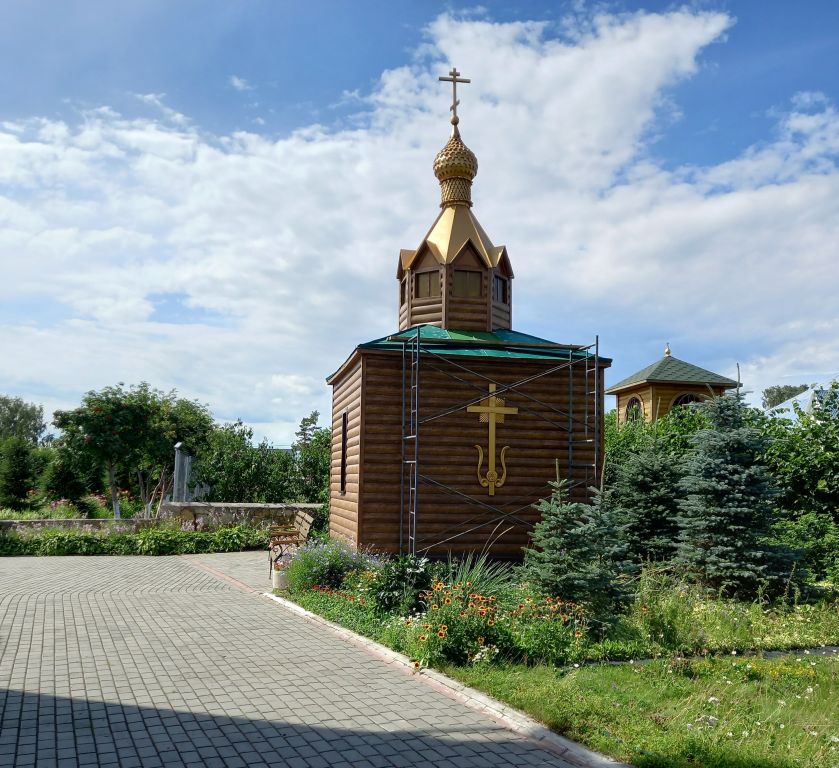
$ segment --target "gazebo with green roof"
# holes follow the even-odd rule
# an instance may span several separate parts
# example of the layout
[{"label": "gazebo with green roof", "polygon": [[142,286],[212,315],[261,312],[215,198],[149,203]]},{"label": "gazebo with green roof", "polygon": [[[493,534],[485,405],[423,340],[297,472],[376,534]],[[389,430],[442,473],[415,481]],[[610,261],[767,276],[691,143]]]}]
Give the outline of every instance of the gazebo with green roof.
[{"label": "gazebo with green roof", "polygon": [[738,382],[674,357],[668,344],[665,349],[664,357],[607,389],[606,394],[616,395],[618,417],[620,424],[639,417],[651,422],[666,415],[674,407],[722,395],[727,390],[738,386]]}]

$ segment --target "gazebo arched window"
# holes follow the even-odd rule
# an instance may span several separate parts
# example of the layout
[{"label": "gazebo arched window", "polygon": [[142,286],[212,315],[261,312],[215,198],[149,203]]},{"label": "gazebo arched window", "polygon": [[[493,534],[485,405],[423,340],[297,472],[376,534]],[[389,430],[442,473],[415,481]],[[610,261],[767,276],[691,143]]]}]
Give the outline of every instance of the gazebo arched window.
[{"label": "gazebo arched window", "polygon": [[685,393],[675,398],[671,406],[674,407],[688,405],[692,403],[701,402],[701,398],[697,395],[693,393]]},{"label": "gazebo arched window", "polygon": [[639,420],[644,416],[643,404],[640,398],[636,397],[631,397],[627,404],[625,411],[625,421],[627,422]]}]

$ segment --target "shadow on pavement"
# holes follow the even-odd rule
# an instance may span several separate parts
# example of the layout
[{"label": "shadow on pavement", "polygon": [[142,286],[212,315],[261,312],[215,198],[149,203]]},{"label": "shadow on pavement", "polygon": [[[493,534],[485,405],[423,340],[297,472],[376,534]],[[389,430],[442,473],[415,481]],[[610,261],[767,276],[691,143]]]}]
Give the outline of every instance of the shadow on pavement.
[{"label": "shadow on pavement", "polygon": [[[258,719],[92,701],[10,690],[0,690],[0,766],[118,766],[122,768],[162,766],[205,766],[227,768],[264,765],[308,768],[410,766],[437,767],[568,766],[568,763],[497,727],[453,731],[449,725],[446,737],[408,728],[390,729],[350,730],[330,724],[284,721],[269,713]],[[412,717],[411,702],[405,702],[405,720]]]}]

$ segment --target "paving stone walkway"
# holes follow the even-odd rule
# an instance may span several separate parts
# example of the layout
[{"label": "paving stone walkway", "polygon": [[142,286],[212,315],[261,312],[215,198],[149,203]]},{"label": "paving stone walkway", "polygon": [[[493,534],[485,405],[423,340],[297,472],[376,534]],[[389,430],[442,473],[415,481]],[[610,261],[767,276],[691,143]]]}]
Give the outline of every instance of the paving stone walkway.
[{"label": "paving stone walkway", "polygon": [[[0,766],[220,766],[297,766],[301,768],[385,766],[571,766],[565,760],[334,635],[331,631],[293,614],[258,594],[268,587],[267,559],[261,552],[185,557],[94,557],[0,558]],[[220,576],[221,572],[254,588],[249,592]]]}]

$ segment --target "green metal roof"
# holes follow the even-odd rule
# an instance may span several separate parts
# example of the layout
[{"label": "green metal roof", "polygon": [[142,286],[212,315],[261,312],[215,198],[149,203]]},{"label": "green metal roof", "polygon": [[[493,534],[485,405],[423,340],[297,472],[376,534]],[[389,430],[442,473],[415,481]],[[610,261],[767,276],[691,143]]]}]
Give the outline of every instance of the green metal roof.
[{"label": "green metal roof", "polygon": [[[595,357],[593,352],[575,345],[559,344],[545,339],[511,330],[498,330],[491,332],[445,329],[430,325],[421,325],[358,345],[359,349],[402,352],[404,342],[414,340],[418,329],[423,352],[427,351],[442,355],[511,359],[546,360],[576,360]],[[611,365],[611,359],[600,356],[601,363]]]},{"label": "green metal roof", "polygon": [[708,384],[729,387],[737,387],[737,382],[725,377],[671,356],[666,356],[652,364],[608,388],[605,393],[610,394],[634,385],[646,382],[657,383]]}]

